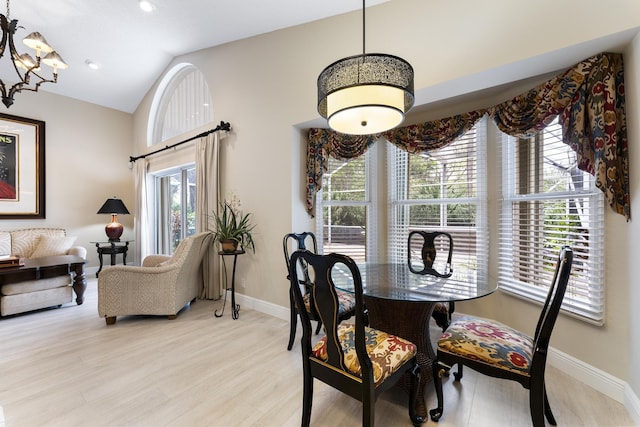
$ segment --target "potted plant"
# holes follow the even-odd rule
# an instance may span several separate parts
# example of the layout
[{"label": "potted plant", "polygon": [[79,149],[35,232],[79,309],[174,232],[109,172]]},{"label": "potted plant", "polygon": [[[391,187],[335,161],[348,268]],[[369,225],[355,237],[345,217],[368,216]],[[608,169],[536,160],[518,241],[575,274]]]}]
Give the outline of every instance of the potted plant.
[{"label": "potted plant", "polygon": [[220,242],[223,252],[233,252],[238,249],[238,245],[243,249],[251,249],[255,254],[255,247],[252,235],[252,231],[255,226],[250,220],[251,213],[243,214],[232,207],[230,203],[225,201],[224,203],[220,203],[220,212],[214,211],[210,220],[210,229],[213,234],[213,238],[214,242]]}]

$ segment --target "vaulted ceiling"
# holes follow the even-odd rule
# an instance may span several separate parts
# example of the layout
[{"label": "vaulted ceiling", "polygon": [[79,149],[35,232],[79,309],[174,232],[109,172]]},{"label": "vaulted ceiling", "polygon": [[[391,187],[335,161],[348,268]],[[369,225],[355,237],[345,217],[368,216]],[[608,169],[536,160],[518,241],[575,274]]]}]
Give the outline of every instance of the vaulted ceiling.
[{"label": "vaulted ceiling", "polygon": [[[28,51],[21,41],[28,33],[39,31],[68,64],[69,68],[60,72],[58,84],[42,86],[43,90],[127,112],[133,112],[151,86],[174,57],[197,50],[352,11],[361,8],[360,0],[331,0],[311,1],[289,0],[152,0],[155,7],[151,12],[142,12],[137,0],[90,1],[86,0],[14,0],[10,4],[10,19],[17,19],[20,27],[16,33],[16,47],[20,53]],[[9,61],[4,58],[0,61],[0,79],[15,81]],[[101,65],[99,70],[89,69],[85,61],[92,61]],[[367,0],[368,7],[388,0]],[[1,4],[0,13],[6,14],[6,4]]]}]

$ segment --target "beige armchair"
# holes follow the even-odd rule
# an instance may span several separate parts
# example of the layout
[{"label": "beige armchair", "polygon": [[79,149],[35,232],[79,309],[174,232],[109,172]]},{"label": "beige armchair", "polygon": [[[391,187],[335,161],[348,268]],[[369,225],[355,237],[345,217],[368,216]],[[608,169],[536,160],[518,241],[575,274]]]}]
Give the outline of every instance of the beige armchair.
[{"label": "beige armchair", "polygon": [[117,316],[130,315],[166,315],[170,319],[175,319],[179,311],[189,302],[194,302],[199,293],[202,284],[201,263],[210,246],[212,235],[209,231],[186,238],[180,243],[171,257],[163,255],[152,255],[145,258],[141,266],[113,266],[101,271],[98,281],[98,311],[100,317],[105,317],[107,325],[115,324]]}]

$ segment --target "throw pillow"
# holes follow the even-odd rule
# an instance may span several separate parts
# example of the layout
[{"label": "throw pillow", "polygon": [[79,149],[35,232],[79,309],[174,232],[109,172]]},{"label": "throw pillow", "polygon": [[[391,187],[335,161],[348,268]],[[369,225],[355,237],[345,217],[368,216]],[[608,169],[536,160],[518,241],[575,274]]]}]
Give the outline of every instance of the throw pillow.
[{"label": "throw pillow", "polygon": [[36,248],[30,258],[35,258],[51,256],[64,255],[66,254],[75,242],[76,237],[67,237],[69,236],[60,237],[46,236],[44,235],[39,238]]}]

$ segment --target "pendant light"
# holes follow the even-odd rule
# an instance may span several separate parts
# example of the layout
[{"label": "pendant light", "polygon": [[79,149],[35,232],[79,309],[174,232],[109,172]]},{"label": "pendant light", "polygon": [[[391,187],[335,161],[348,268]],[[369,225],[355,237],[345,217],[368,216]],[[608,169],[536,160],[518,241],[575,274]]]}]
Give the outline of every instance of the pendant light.
[{"label": "pendant light", "polygon": [[375,134],[394,128],[403,122],[406,114],[414,104],[414,72],[412,66],[405,60],[396,56],[376,53],[370,54],[365,53],[365,0],[363,0],[362,16],[363,40],[363,48],[362,55],[356,55],[341,59],[326,67],[320,74],[317,81],[318,93],[318,111],[322,117],[328,120],[329,127],[337,132],[356,135]]}]

